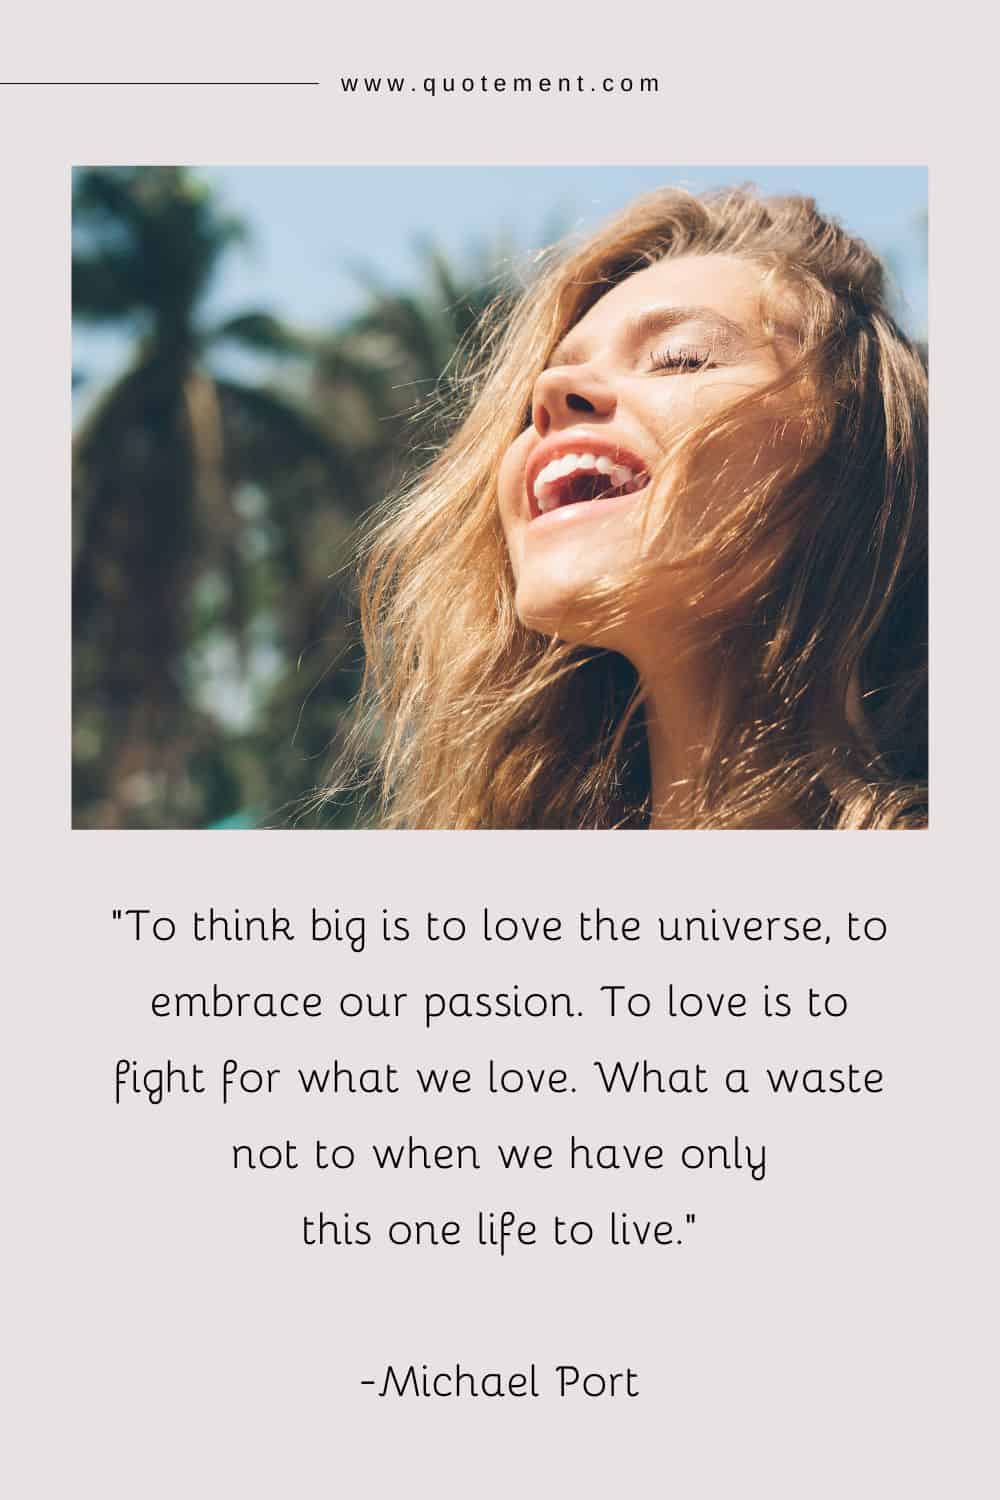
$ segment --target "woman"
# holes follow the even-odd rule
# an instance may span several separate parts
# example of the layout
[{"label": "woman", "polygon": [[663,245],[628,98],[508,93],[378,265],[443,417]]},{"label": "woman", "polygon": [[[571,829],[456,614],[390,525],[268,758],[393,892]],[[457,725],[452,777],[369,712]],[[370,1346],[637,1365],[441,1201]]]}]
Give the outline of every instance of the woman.
[{"label": "woman", "polygon": [[672,189],[643,199],[541,275],[504,326],[486,336],[483,361],[468,381],[466,418],[429,470],[381,518],[368,547],[361,596],[368,669],[354,748],[378,742],[374,770],[386,826],[454,828],[899,828],[926,824],[926,377],[922,361],[885,309],[883,268],[871,252],[803,198],[763,199],[745,190],[695,197]]}]

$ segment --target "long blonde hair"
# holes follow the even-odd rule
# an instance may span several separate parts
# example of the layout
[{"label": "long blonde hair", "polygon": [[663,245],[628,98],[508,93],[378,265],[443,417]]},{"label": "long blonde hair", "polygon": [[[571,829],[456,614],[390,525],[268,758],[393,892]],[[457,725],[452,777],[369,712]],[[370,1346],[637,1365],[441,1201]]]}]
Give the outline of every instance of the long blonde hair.
[{"label": "long blonde hair", "polygon": [[719,253],[750,259],[762,269],[762,288],[791,290],[800,310],[800,349],[792,371],[682,437],[671,456],[672,492],[719,472],[726,440],[755,420],[773,432],[776,396],[792,395],[801,451],[792,466],[765,442],[723,518],[711,521],[687,557],[664,562],[667,512],[649,525],[641,567],[629,587],[594,591],[595,618],[626,608],[659,572],[709,567],[718,580],[740,576],[765,545],[778,552],[757,595],[741,610],[713,605],[711,589],[700,593],[702,638],[735,670],[740,685],[686,794],[685,827],[749,827],[790,820],[807,828],[916,828],[926,823],[926,375],[923,360],[886,310],[883,267],[871,251],[803,197],[765,199],[743,188],[700,196],[668,189],[639,200],[572,252],[556,249],[511,316],[486,327],[477,361],[458,386],[465,417],[427,470],[382,508],[366,544],[360,582],[366,673],[348,750],[328,795],[345,786],[345,765],[374,791],[381,826],[465,829],[644,827],[650,819],[650,778],[641,683],[623,656],[549,639],[524,628],[515,612],[513,578],[497,507],[497,477],[503,455],[524,426],[534,384],[558,342],[607,289],[665,256]]}]

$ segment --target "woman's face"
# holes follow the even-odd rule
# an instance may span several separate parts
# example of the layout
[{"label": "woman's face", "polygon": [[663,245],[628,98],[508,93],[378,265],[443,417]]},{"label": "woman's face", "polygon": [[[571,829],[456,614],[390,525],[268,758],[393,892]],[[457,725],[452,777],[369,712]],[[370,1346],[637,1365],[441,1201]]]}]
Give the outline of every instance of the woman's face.
[{"label": "woman's face", "polygon": [[[696,425],[780,375],[792,335],[765,340],[760,324],[762,271],[755,263],[719,254],[666,259],[638,272],[608,291],[571,329],[534,385],[532,422],[511,446],[502,463],[499,481],[500,513],[515,577],[517,613],[527,627],[578,641],[588,638],[573,622],[574,601],[594,581],[627,573],[643,553],[649,482],[669,445]],[[689,548],[706,516],[686,514],[683,504],[670,508],[675,528],[668,545],[673,556]],[[760,427],[745,438],[746,452],[727,450],[727,473],[749,469],[760,440]],[[628,623],[600,641],[636,658],[642,641],[630,641]],[[656,600],[656,610],[670,614],[670,598]]]}]

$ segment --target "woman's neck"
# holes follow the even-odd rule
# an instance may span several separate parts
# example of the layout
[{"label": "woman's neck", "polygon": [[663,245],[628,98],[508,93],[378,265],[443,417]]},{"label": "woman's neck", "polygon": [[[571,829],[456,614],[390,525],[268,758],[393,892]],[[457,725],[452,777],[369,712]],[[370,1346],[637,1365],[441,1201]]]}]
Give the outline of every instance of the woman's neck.
[{"label": "woman's neck", "polygon": [[[733,679],[709,655],[692,653],[675,659],[667,672],[661,669],[643,676],[645,716],[651,783],[651,813],[649,825],[651,830],[691,828],[699,791],[711,766],[708,761],[718,746],[721,727],[734,705],[735,691]],[[751,820],[743,821],[737,826],[777,829],[801,826],[793,808],[772,804]],[[745,768],[747,777],[766,768],[760,763]]]},{"label": "woman's neck", "polygon": [[718,723],[721,683],[713,683],[690,662],[674,667],[667,681],[661,676],[646,685],[645,717],[651,780],[651,829],[690,827],[693,796],[704,774],[706,758]]}]

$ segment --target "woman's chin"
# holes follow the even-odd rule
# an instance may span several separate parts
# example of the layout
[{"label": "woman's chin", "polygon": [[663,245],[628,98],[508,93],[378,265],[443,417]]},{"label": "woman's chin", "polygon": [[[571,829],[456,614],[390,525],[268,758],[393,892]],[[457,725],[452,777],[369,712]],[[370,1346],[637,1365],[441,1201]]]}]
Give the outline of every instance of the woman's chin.
[{"label": "woman's chin", "polygon": [[602,612],[587,595],[585,586],[575,590],[567,589],[557,592],[550,589],[540,592],[519,588],[515,601],[518,618],[527,630],[567,644],[621,651],[627,655],[627,630],[622,622],[602,621],[597,616]]}]

